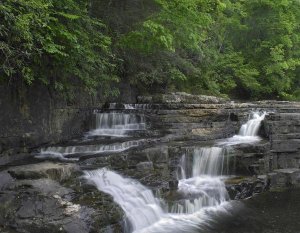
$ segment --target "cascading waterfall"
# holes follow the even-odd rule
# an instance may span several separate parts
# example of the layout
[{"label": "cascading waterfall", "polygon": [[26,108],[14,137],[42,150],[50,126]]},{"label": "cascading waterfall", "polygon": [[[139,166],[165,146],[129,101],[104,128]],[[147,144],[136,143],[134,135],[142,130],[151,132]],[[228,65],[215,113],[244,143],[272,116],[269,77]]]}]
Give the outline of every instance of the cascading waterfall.
[{"label": "cascading waterfall", "polygon": [[216,147],[211,147],[209,148],[204,148],[196,149],[195,148],[193,158],[194,156],[193,169],[193,177],[204,175],[216,176],[217,175],[223,175],[228,169],[228,158],[226,155],[226,151],[224,148]]},{"label": "cascading waterfall", "polygon": [[35,158],[45,158],[51,156],[51,155],[58,158],[63,158],[67,160],[70,159],[76,160],[76,158],[71,158],[73,154],[74,155],[79,154],[81,155],[96,154],[112,152],[121,152],[133,147],[136,147],[142,145],[144,141],[142,138],[141,140],[125,141],[125,142],[109,144],[107,145],[82,145],[76,146],[56,147],[52,147],[42,148],[40,154]]},{"label": "cascading waterfall", "polygon": [[[145,130],[146,128],[145,118],[143,115],[139,115],[133,114],[116,112],[108,113],[95,113],[96,123],[96,128],[88,132],[85,136],[83,140],[83,145],[65,146],[55,146],[43,148],[41,149],[39,154],[34,157],[41,159],[45,159],[50,158],[50,159],[71,160],[78,160],[78,156],[82,156],[91,154],[95,154],[111,152],[120,152],[143,144],[146,141],[142,139],[138,140],[134,140],[119,142],[115,142],[108,144],[107,143],[102,144],[94,140],[95,144],[90,143],[90,136],[92,139],[96,136],[105,136],[114,137],[121,138],[119,137],[125,138],[129,136],[130,132]],[[117,104],[111,104],[114,106]]]},{"label": "cascading waterfall", "polygon": [[259,112],[253,112],[251,117],[250,118],[247,122],[248,123],[243,124],[241,128],[240,127],[239,135],[242,136],[257,136],[261,123],[264,119],[266,114],[266,112],[261,113]]},{"label": "cascading waterfall", "polygon": [[161,208],[158,200],[156,199],[151,191],[132,179],[124,178],[118,174],[109,170],[105,169],[101,169],[93,171],[85,171],[85,178],[92,182],[98,189],[113,196],[115,202],[119,204],[126,214],[128,226],[127,232],[132,232],[140,230],[156,222],[163,217],[164,213],[162,208]]},{"label": "cascading waterfall", "polygon": [[[162,207],[151,191],[136,181],[128,178],[125,178],[118,174],[105,168],[92,171],[85,171],[84,178],[91,182],[100,190],[111,195],[116,203],[123,209],[126,215],[126,219],[129,227],[126,228],[126,232],[141,233],[179,233],[184,232],[195,233],[201,228],[201,224],[209,218],[208,214],[210,211],[215,212],[222,212],[227,213],[229,208],[227,205],[228,195],[223,181],[217,175],[221,168],[213,164],[225,161],[222,157],[226,155],[221,148],[214,147],[212,148],[195,149],[194,157],[205,157],[209,154],[215,154],[219,159],[214,158],[208,164],[212,165],[210,171],[217,176],[210,176],[205,174],[206,170],[200,170],[204,167],[197,165],[193,166],[192,173],[197,175],[194,177],[186,178],[179,181],[178,192],[185,196],[184,202],[173,206],[169,212],[164,212]],[[198,177],[198,171],[202,175]],[[183,170],[185,171],[184,165]]]},{"label": "cascading waterfall", "polygon": [[[257,133],[261,122],[266,114],[254,113],[249,121],[244,125],[240,131],[240,135],[233,137],[220,146],[216,146],[203,148],[194,148],[192,152],[188,151],[182,157],[180,161],[178,174],[179,182],[177,191],[180,196],[180,200],[176,200],[171,206],[168,211],[164,211],[159,202],[154,196],[151,191],[132,179],[124,178],[118,174],[105,168],[94,171],[85,171],[85,178],[95,184],[98,189],[113,196],[115,202],[121,206],[125,213],[130,227],[128,232],[139,233],[198,233],[204,226],[208,226],[211,220],[210,213],[219,213],[226,214],[230,213],[232,207],[224,182],[225,175],[229,175],[229,162],[227,154],[227,147],[234,143],[236,144],[248,142],[246,139],[257,137]],[[244,137],[245,141],[239,138]]]},{"label": "cascading waterfall", "polygon": [[128,136],[129,131],[141,130],[145,130],[145,120],[144,116],[139,116],[134,114],[122,113],[112,112],[110,113],[96,113],[96,129],[93,130],[88,133],[87,136],[106,136],[121,137]]},{"label": "cascading waterfall", "polygon": [[178,191],[184,198],[184,200],[171,206],[171,213],[181,213],[192,214],[207,206],[216,206],[228,200],[228,195],[224,183],[221,178],[221,175],[228,173],[228,158],[226,155],[226,149],[218,147],[208,147],[206,148],[195,148],[192,152],[192,170],[190,171],[187,160],[189,153],[181,157],[180,172],[181,174],[177,176],[183,178],[179,180]]},{"label": "cascading waterfall", "polygon": [[243,143],[256,143],[260,141],[262,139],[258,136],[258,132],[261,125],[261,123],[264,119],[266,115],[266,112],[253,111],[249,116],[249,120],[246,123],[242,125],[239,131],[239,134],[227,139],[222,141],[217,144],[219,145],[223,145],[228,146],[235,145]]},{"label": "cascading waterfall", "polygon": [[144,110],[149,109],[151,108],[151,104],[122,104],[114,103],[110,103],[108,107],[111,110],[121,109],[130,110]]}]

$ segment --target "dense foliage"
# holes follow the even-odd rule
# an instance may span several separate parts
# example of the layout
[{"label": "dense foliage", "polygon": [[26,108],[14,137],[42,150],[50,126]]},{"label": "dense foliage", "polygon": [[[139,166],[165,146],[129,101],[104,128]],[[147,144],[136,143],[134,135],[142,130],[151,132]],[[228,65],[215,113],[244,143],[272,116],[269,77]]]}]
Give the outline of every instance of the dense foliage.
[{"label": "dense foliage", "polygon": [[7,79],[12,82],[22,79],[29,85],[35,80],[39,80],[46,84],[52,84],[56,89],[66,91],[78,84],[82,85],[90,91],[94,91],[98,84],[106,85],[109,80],[113,78],[112,74],[113,66],[111,63],[111,56],[110,48],[111,42],[109,37],[102,34],[105,26],[98,20],[92,19],[88,14],[88,0],[5,0],[0,2],[0,80]]},{"label": "dense foliage", "polygon": [[[36,80],[55,86],[58,90],[66,90],[77,84],[85,87],[90,91],[94,91],[99,85],[106,87],[113,81],[121,79],[121,82],[129,82],[143,92],[179,90],[199,94],[225,95],[238,98],[259,99],[266,98],[289,99],[300,99],[300,0],[292,0],[148,0],[138,1],[92,0],[92,8],[88,10],[89,0],[0,0],[0,80],[23,80],[29,84]],[[96,18],[90,17],[89,12]]]},{"label": "dense foliage", "polygon": [[167,83],[166,87],[184,90],[196,93],[225,94],[238,97],[249,98],[270,98],[293,99],[300,98],[299,94],[300,71],[299,73],[300,57],[299,42],[300,36],[300,2],[296,0],[253,0],[249,1],[241,0],[176,0],[172,1],[162,0],[155,0],[161,7],[160,12],[152,15],[133,31],[124,36],[121,40],[131,55],[132,50],[139,53],[144,59],[142,63],[130,58],[124,57],[135,65],[130,65],[132,76],[137,81]]}]

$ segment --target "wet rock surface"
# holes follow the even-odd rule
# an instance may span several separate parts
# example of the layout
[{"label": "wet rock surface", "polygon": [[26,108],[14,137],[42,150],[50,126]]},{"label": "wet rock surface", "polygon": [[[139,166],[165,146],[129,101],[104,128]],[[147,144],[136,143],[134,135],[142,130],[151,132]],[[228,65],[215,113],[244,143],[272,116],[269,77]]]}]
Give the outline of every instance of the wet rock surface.
[{"label": "wet rock surface", "polygon": [[[14,232],[37,233],[42,231],[47,233],[62,232],[76,233],[93,232],[105,232],[105,226],[112,225],[110,226],[120,232],[122,222],[123,214],[119,207],[113,203],[112,199],[107,195],[100,193],[94,188],[84,183],[76,173],[77,170],[69,170],[74,164],[56,164],[55,163],[42,163],[38,170],[34,167],[40,164],[21,166],[16,169],[12,169],[9,171],[1,171],[0,176],[1,180],[0,195],[0,232]],[[10,171],[16,171],[20,172],[24,166],[24,172],[15,179],[10,174],[17,174]],[[67,172],[67,176],[58,172],[62,171]],[[36,172],[41,172],[42,176],[37,176]],[[57,172],[52,171],[57,168]],[[29,169],[32,165],[33,169]]]},{"label": "wet rock surface", "polygon": [[79,170],[78,166],[75,164],[63,164],[48,162],[40,162],[42,163],[23,165],[24,166],[13,167],[9,168],[8,172],[13,178],[20,179],[32,179],[49,178],[55,180],[62,181],[68,179],[72,174]]},{"label": "wet rock surface", "polygon": [[[81,177],[84,170],[92,170],[105,167],[111,168],[124,176],[136,179],[159,195],[174,200],[181,199],[177,192],[179,180],[178,176],[179,164],[182,156],[195,148],[208,147],[218,144],[218,140],[230,137],[237,133],[241,125],[247,121],[249,112],[253,109],[265,110],[273,113],[267,115],[260,133],[264,140],[254,144],[242,143],[238,145],[232,145],[228,151],[230,174],[236,176],[226,179],[226,187],[229,192],[231,199],[245,199],[272,189],[291,187],[300,187],[300,149],[299,145],[300,135],[300,103],[265,101],[249,103],[235,103],[217,97],[195,96],[182,93],[176,93],[168,95],[138,98],[139,104],[127,106],[123,104],[106,105],[98,112],[120,111],[125,113],[142,115],[145,119],[146,125],[146,130],[131,131],[126,137],[106,137],[82,138],[58,144],[64,152],[68,146],[70,151],[79,146],[88,146],[94,150],[98,149],[93,145],[110,145],[115,146],[143,138],[142,142],[119,151],[101,153],[93,151],[89,154],[80,152],[73,154],[62,155],[66,160],[62,162],[59,158],[51,159],[51,162],[41,162],[37,160],[29,162],[25,161],[28,154],[24,153],[22,158],[15,159],[18,155],[11,157],[7,155],[0,157],[1,170],[0,175],[0,232],[12,233],[17,232],[33,233],[42,232],[66,232],[70,233],[97,232],[122,232],[124,228],[124,214],[120,207],[112,201],[112,197],[99,191]],[[32,156],[40,152],[34,148]],[[49,143],[46,147],[56,146]],[[74,158],[79,161],[69,161]]]}]

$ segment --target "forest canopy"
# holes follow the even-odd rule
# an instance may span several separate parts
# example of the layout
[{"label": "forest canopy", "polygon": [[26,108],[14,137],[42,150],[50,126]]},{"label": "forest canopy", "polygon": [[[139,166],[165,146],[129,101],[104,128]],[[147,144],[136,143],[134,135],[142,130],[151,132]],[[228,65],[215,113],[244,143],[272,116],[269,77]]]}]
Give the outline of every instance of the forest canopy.
[{"label": "forest canopy", "polygon": [[251,99],[277,99],[300,100],[300,0],[292,0],[144,0],[137,1],[97,0],[25,0],[1,0],[0,8],[0,82],[12,82],[22,80],[29,85],[33,82],[40,81],[47,85],[52,85],[58,90],[64,92],[79,84],[91,93],[95,92],[99,86],[104,87],[112,85],[117,81],[128,82],[142,93],[153,92],[184,91],[196,94],[206,94]]}]

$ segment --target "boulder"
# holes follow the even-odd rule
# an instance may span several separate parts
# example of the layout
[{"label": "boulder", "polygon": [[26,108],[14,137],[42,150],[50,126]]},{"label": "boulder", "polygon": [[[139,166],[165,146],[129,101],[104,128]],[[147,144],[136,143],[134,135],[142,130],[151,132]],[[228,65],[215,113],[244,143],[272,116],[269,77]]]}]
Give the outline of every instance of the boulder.
[{"label": "boulder", "polygon": [[194,95],[183,92],[177,92],[168,94],[163,94],[152,96],[139,96],[138,98],[138,102],[141,103],[176,103],[195,104],[218,104],[225,103],[227,100],[223,98],[213,96],[199,95]]},{"label": "boulder", "polygon": [[32,179],[49,178],[55,180],[61,181],[67,179],[71,176],[71,174],[79,170],[78,166],[76,164],[70,163],[57,163],[47,162],[43,162],[41,163],[24,165],[20,166],[14,167],[9,168],[8,173],[13,177],[17,179]]},{"label": "boulder", "polygon": [[[278,169],[273,171],[277,174],[272,177],[273,186],[275,185],[279,187],[300,187],[300,169],[296,168],[288,168],[284,169]],[[275,177],[275,181],[274,179]]]},{"label": "boulder", "polygon": [[146,171],[153,170],[153,163],[151,162],[141,162],[136,165],[138,171]]}]

